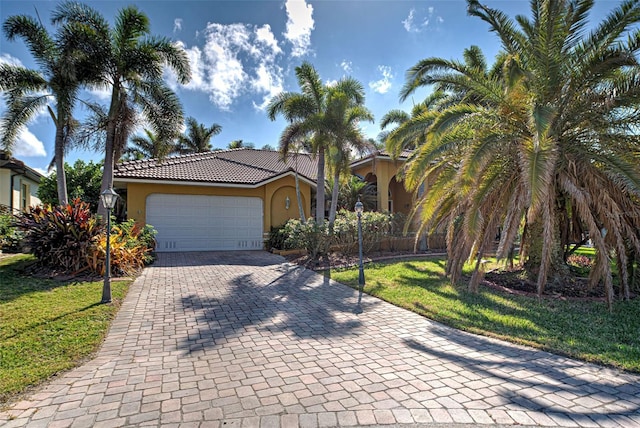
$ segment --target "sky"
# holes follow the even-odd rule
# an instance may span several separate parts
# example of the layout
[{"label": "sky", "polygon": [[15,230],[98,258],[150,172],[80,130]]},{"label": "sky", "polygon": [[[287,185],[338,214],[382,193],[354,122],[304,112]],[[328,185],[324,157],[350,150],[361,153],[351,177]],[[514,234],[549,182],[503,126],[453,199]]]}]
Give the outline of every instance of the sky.
[{"label": "sky", "polygon": [[[422,59],[430,57],[461,59],[464,49],[472,45],[480,46],[490,64],[499,50],[499,40],[481,19],[467,16],[465,0],[420,1],[386,0],[290,0],[234,1],[201,0],[197,1],[141,0],[128,2],[104,1],[84,1],[112,22],[118,11],[128,5],[134,4],[150,18],[152,35],[168,37],[186,50],[192,69],[192,80],[186,85],[179,84],[170,72],[165,73],[167,81],[176,92],[183,105],[185,117],[193,117],[206,126],[216,123],[222,126],[222,132],[210,140],[214,147],[225,148],[231,141],[242,140],[259,148],[268,145],[277,148],[280,135],[287,124],[281,117],[272,122],[264,109],[271,98],[282,91],[300,91],[293,71],[305,60],[314,65],[325,84],[348,76],[358,79],[366,89],[366,105],[374,114],[376,123],[362,123],[362,130],[367,137],[376,138],[380,131],[379,120],[391,109],[410,110],[414,102],[419,102],[429,93],[427,88],[403,103],[398,100],[407,70]],[[45,173],[53,155],[54,127],[47,111],[42,111],[22,132],[13,149],[13,155],[38,171]],[[51,31],[50,16],[58,1],[0,0],[0,22],[13,15],[38,16]],[[0,61],[37,68],[23,41],[19,39],[9,42],[3,34],[0,38]],[[513,17],[519,14],[529,15],[529,1],[483,1]],[[592,11],[591,22],[600,22],[620,1],[599,0]],[[66,161],[72,163],[77,159],[101,161],[102,152],[76,148],[67,153]],[[80,98],[107,105],[109,98],[108,92],[83,92]],[[80,118],[86,113],[79,106],[75,113]],[[5,108],[1,101],[0,112]]]}]

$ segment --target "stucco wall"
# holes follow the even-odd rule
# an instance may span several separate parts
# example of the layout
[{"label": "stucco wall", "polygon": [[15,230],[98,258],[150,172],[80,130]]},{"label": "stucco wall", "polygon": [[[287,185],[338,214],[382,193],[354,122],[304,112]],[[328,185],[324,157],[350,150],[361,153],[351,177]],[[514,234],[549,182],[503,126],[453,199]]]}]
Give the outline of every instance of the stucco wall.
[{"label": "stucco wall", "polygon": [[[264,212],[263,214],[264,232],[268,232],[272,226],[280,225],[289,218],[299,218],[295,192],[295,179],[291,176],[287,176],[257,188],[241,188],[210,186],[184,185],[153,183],[120,183],[116,180],[118,187],[127,186],[127,217],[134,219],[140,224],[144,224],[146,220],[146,204],[147,196],[154,193],[163,194],[179,194],[225,196],[258,197],[262,199]],[[301,193],[303,197],[305,216],[309,216],[311,188],[307,183],[300,182]],[[284,199],[288,195],[292,203],[289,210],[285,209]]]},{"label": "stucco wall", "polygon": [[357,166],[352,169],[353,172],[364,177],[369,173],[375,174],[377,178],[377,186],[378,192],[377,196],[378,210],[381,211],[387,211],[389,208],[389,185],[391,180],[396,174],[403,164],[401,161],[393,161],[386,159],[376,159],[375,164],[372,162]]},{"label": "stucco wall", "polygon": [[0,204],[13,207],[15,210],[20,209],[21,203],[21,187],[23,183],[27,184],[29,194],[27,200],[27,205],[28,207],[41,204],[40,200],[37,196],[37,192],[39,187],[39,183],[21,175],[15,175],[13,178],[13,188],[11,188],[11,176],[16,172],[6,169],[0,169]]}]

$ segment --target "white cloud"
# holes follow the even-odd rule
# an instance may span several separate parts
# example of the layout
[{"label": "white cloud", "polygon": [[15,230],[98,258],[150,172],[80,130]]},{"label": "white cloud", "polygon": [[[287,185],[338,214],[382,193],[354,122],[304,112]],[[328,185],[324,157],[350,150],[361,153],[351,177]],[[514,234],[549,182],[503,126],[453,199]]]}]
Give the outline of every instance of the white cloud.
[{"label": "white cloud", "polygon": [[27,129],[25,128],[20,131],[18,135],[12,151],[13,155],[17,157],[23,156],[26,157],[43,157],[47,155],[43,142],[41,141],[32,133]]},{"label": "white cloud", "polygon": [[88,88],[88,92],[91,94],[92,98],[97,98],[99,101],[106,102],[111,100],[112,90],[110,86],[101,86],[99,87]]},{"label": "white cloud", "polygon": [[282,52],[275,37],[272,32],[269,24],[265,24],[255,30],[256,41],[264,47],[271,50],[273,55],[276,55]]},{"label": "white cloud", "polygon": [[346,72],[344,73],[352,73],[353,70],[351,61],[343,60],[340,64],[341,68]]},{"label": "white cloud", "polygon": [[404,27],[407,32],[416,32],[420,31],[414,26],[414,19],[415,9],[412,8],[409,13],[408,17],[406,19],[402,21]]},{"label": "white cloud", "polygon": [[391,81],[394,77],[390,66],[379,65],[378,69],[382,75],[382,79],[375,81],[369,82],[369,87],[373,90],[378,93],[383,94],[387,93],[390,89],[392,85]]},{"label": "white cloud", "polygon": [[[437,15],[435,7],[430,6],[424,11],[420,11],[413,8],[409,11],[409,14],[406,19],[402,21],[402,23],[406,31],[412,33],[418,33],[435,22],[436,25],[442,24],[444,20],[441,16]],[[422,22],[420,25],[416,24],[416,22]]]},{"label": "white cloud", "polygon": [[8,64],[10,65],[24,67],[23,63],[17,58],[5,53],[4,53],[0,55],[0,63]]},{"label": "white cloud", "polygon": [[314,28],[313,7],[302,0],[286,0],[285,7],[287,15],[286,31],[283,36],[293,45],[292,52],[292,57],[300,57],[305,55],[309,51],[311,43],[310,35]]},{"label": "white cloud", "polygon": [[[264,108],[272,96],[283,90],[283,70],[275,64],[276,57],[283,52],[268,25],[255,26],[236,23],[228,25],[209,23],[202,33],[206,41],[201,48],[196,46],[187,49],[184,43],[180,43],[187,53],[192,71],[192,80],[183,88],[208,93],[210,99],[218,108],[228,111],[235,100],[242,95],[249,92],[263,97],[259,104],[254,102],[255,108]],[[178,87],[175,76],[168,72],[170,85],[174,88]]]},{"label": "white cloud", "polygon": [[174,21],[173,33],[176,33],[181,31],[182,29],[183,19],[179,18],[175,18]]},{"label": "white cloud", "polygon": [[256,75],[251,81],[252,87],[259,92],[264,94],[261,105],[253,102],[254,108],[261,110],[265,109],[272,98],[284,90],[283,85],[282,71],[281,67],[271,64],[265,63],[261,63],[256,71]]},{"label": "white cloud", "polygon": [[35,167],[31,169],[33,169],[35,170],[44,176],[48,176],[52,174],[54,172],[53,169],[49,171],[42,168],[36,167]]}]

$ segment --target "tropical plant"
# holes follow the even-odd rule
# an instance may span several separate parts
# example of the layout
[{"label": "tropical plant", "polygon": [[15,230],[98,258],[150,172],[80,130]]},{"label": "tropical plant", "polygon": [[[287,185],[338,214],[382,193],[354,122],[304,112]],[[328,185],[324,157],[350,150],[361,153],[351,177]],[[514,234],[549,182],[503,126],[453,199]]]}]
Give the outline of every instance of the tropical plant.
[{"label": "tropical plant", "polygon": [[178,150],[178,146],[172,143],[172,142],[160,139],[152,130],[144,129],[145,136],[135,135],[130,138],[129,144],[124,151],[124,158],[132,160],[149,159],[161,159],[174,153]]},{"label": "tropical plant", "polygon": [[[294,145],[307,140],[310,144],[310,153],[317,157],[318,173],[316,191],[316,222],[324,221],[325,195],[324,187],[326,154],[332,145],[339,149],[354,141],[357,133],[357,123],[359,119],[371,120],[371,114],[363,107],[364,99],[364,91],[361,84],[352,78],[344,78],[332,85],[323,84],[317,71],[310,63],[305,62],[295,69],[297,79],[302,92],[282,92],[271,99],[267,108],[269,118],[274,121],[281,113],[290,124],[282,132],[279,143],[279,149],[285,156]],[[338,126],[334,130],[331,126]]]},{"label": "tropical plant", "polygon": [[249,148],[254,148],[254,144],[252,143],[246,143],[242,140],[233,140],[228,144],[228,148],[230,149]]},{"label": "tropical plant", "polygon": [[519,15],[515,22],[502,12],[472,0],[468,0],[469,13],[484,20],[500,38],[503,50],[492,69],[488,70],[478,49],[473,50],[464,63],[437,58],[424,59],[409,70],[401,98],[405,99],[419,88],[429,85],[448,94],[448,100],[439,109],[429,112],[422,142],[407,164],[406,184],[414,190],[424,183],[430,184],[419,205],[422,229],[432,230],[443,225],[447,227],[448,273],[454,281],[459,279],[466,259],[475,260],[475,272],[470,282],[471,289],[476,289],[481,275],[481,261],[500,229],[497,257],[504,258],[514,246],[519,230],[524,229],[520,259],[529,273],[537,277],[538,293],[542,294],[548,279],[561,281],[568,270],[564,257],[586,232],[597,250],[589,278],[590,287],[602,282],[610,306],[615,296],[609,254],[615,254],[622,297],[629,298],[629,253],[640,253],[640,174],[636,168],[640,160],[639,141],[635,131],[639,125],[640,73],[636,57],[640,48],[640,8],[637,1],[624,1],[588,34],[585,30],[593,2],[588,0],[560,1],[531,1],[532,19]]},{"label": "tropical plant", "polygon": [[[103,144],[105,155],[101,192],[112,187],[114,164],[122,155],[129,135],[141,114],[158,138],[169,141],[177,136],[177,130],[183,120],[182,107],[176,95],[162,79],[165,65],[174,71],[180,83],[187,83],[190,79],[190,65],[184,49],[166,38],[151,35],[149,18],[135,6],[126,6],[118,12],[113,26],[97,11],[89,6],[79,3],[69,2],[54,15],[54,21],[85,29],[88,36],[78,42],[98,69],[96,86],[111,89],[111,100],[108,108],[100,108],[96,105],[91,106],[95,115],[89,126],[102,132],[94,134],[86,133]],[[104,218],[107,210],[100,205],[99,212]]]},{"label": "tropical plant", "polygon": [[19,249],[23,238],[23,234],[16,226],[16,219],[13,215],[9,214],[0,213],[0,251],[14,252]]},{"label": "tropical plant", "polygon": [[[340,183],[341,174],[349,174],[352,149],[362,153],[369,147],[369,140],[364,137],[359,127],[359,123],[364,120],[373,122],[373,114],[362,105],[364,101],[364,89],[360,83],[353,79],[343,79],[339,85],[328,86],[327,101],[327,107],[324,117],[324,126],[329,139],[328,164],[329,170],[333,175],[333,183]],[[332,188],[331,201],[329,216],[329,228],[331,229],[336,219],[338,204],[339,185]]]},{"label": "tropical plant", "polygon": [[[365,211],[371,211],[375,210],[377,202],[377,192],[376,185],[365,181],[356,175],[351,175],[341,181],[339,189],[337,206],[339,210],[343,209],[349,211],[353,211],[356,203],[359,199],[363,204]],[[333,184],[331,180],[327,182],[329,188],[333,189]]]},{"label": "tropical plant", "polygon": [[219,134],[222,130],[221,125],[215,123],[208,127],[200,123],[194,117],[189,117],[186,121],[186,129],[184,133],[178,137],[178,143],[177,152],[181,154],[199,153],[211,151],[213,148],[210,142],[212,137]]},{"label": "tropical plant", "polygon": [[[46,107],[55,126],[54,156],[53,161],[57,171],[57,196],[59,204],[66,204],[68,200],[64,168],[64,156],[69,147],[77,123],[72,115],[79,91],[83,83],[92,78],[94,70],[92,62],[77,48],[76,41],[82,38],[85,29],[72,25],[61,26],[52,38],[42,23],[34,18],[26,15],[16,15],[8,18],[3,25],[3,30],[8,40],[12,41],[19,37],[23,39],[39,67],[38,71],[4,63],[0,65],[0,88],[5,98],[7,108],[0,122],[0,147],[10,151],[20,131],[41,109]],[[67,13],[70,7],[70,3],[63,3],[57,6],[55,14]]]},{"label": "tropical plant", "polygon": [[34,207],[28,212],[22,213],[18,220],[18,227],[25,232],[25,241],[27,246],[42,265],[63,273],[75,273],[87,269],[86,261],[92,252],[95,238],[104,233],[104,228],[92,214],[88,204],[77,199],[72,204],[52,206]]},{"label": "tropical plant", "polygon": [[[99,204],[102,169],[101,164],[92,162],[86,163],[82,160],[77,160],[72,166],[66,163],[64,168],[69,195],[72,200],[79,199],[89,204],[91,211],[95,213]],[[48,205],[58,205],[57,192],[56,193],[57,173],[54,173],[41,179],[41,181],[36,194],[43,204]]]}]

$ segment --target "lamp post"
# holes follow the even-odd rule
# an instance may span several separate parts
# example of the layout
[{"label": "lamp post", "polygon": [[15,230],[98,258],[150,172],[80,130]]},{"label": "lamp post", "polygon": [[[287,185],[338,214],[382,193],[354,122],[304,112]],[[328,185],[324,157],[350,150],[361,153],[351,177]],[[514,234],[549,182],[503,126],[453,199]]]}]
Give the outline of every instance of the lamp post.
[{"label": "lamp post", "polygon": [[363,264],[363,248],[362,227],[362,223],[361,219],[364,207],[359,197],[355,205],[355,212],[357,213],[358,223],[358,231],[359,253],[359,285],[361,290],[363,290],[365,284],[365,280]]},{"label": "lamp post", "polygon": [[111,211],[115,205],[118,195],[111,187],[102,192],[100,196],[102,204],[107,210],[106,246],[105,270],[102,297],[101,303],[111,303],[110,261],[110,243],[111,221],[110,223]]}]

